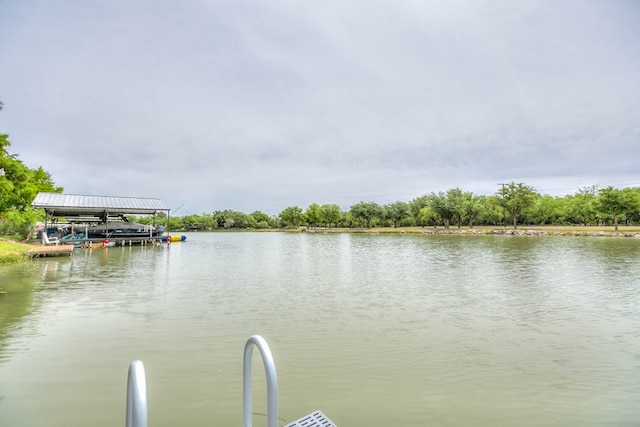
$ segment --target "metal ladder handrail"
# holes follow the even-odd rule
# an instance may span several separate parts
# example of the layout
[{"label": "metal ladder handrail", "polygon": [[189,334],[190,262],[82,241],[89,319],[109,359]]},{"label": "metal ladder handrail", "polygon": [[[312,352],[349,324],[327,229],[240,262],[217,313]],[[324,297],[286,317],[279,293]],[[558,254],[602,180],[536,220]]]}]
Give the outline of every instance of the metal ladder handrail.
[{"label": "metal ladder handrail", "polygon": [[278,412],[277,379],[275,364],[269,347],[265,339],[258,335],[253,335],[247,340],[244,350],[243,381],[243,422],[244,427],[252,427],[252,362],[253,346],[256,346],[260,352],[264,366],[267,382],[267,406],[268,427],[278,427]]},{"label": "metal ladder handrail", "polygon": [[127,386],[126,427],[147,427],[147,413],[148,415],[146,388],[146,377],[143,362],[139,360],[131,362],[128,373]]},{"label": "metal ladder handrail", "polygon": [[[278,398],[276,369],[272,354],[266,341],[260,335],[253,335],[247,340],[244,350],[243,383],[243,419],[244,427],[252,427],[252,361],[253,347],[257,346],[261,354],[267,381],[267,394],[268,406],[267,411],[268,427],[278,427]],[[131,363],[128,371],[127,388],[126,427],[147,427],[148,415],[145,368],[142,361],[136,360]],[[284,427],[316,426],[335,427],[337,426],[320,411],[316,411],[288,424]]]}]

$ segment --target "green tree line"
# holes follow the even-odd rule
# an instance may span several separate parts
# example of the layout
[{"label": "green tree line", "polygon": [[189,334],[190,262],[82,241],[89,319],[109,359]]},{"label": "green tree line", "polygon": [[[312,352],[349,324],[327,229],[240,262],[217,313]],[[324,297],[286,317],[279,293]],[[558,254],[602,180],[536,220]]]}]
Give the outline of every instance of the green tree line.
[{"label": "green tree line", "polygon": [[[399,201],[382,205],[375,202],[357,202],[344,212],[337,204],[310,204],[306,209],[298,206],[288,206],[277,215],[270,216],[262,211],[255,211],[249,214],[231,210],[222,210],[179,217],[160,217],[158,221],[172,230],[257,229],[331,228],[412,227],[471,227],[478,226],[517,227],[524,225],[550,225],[563,226],[576,225],[613,226],[617,231],[619,224],[630,225],[640,224],[640,187],[621,188],[590,186],[579,189],[573,194],[557,197],[540,194],[533,188],[522,183],[499,184],[497,191],[491,195],[479,195],[456,188],[445,191],[428,193],[407,202]],[[150,218],[135,218],[139,222],[150,222]]]}]

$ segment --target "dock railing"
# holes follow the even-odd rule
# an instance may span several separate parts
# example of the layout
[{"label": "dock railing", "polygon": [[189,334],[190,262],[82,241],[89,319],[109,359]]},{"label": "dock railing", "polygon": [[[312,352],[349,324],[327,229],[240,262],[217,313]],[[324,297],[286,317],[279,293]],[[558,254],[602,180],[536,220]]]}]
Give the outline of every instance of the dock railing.
[{"label": "dock railing", "polygon": [[268,427],[278,427],[278,401],[277,378],[275,364],[269,347],[264,338],[258,335],[252,335],[245,344],[244,353],[243,376],[243,423],[244,427],[252,427],[252,362],[253,346],[257,347],[261,355],[265,370],[267,382],[267,409]]},{"label": "dock railing", "polygon": [[[244,348],[243,373],[243,419],[244,427],[252,427],[252,358],[254,346],[258,348],[264,365],[267,382],[267,409],[268,427],[278,427],[278,391],[276,369],[272,354],[266,340],[258,335],[253,335],[247,341]],[[128,371],[127,388],[126,427],[147,427],[147,419],[148,415],[145,368],[142,361],[136,360],[131,363]],[[336,427],[334,423],[330,420],[320,411],[316,411],[288,424],[283,427]]]},{"label": "dock railing", "polygon": [[139,360],[131,362],[128,373],[127,388],[126,426],[127,427],[147,427],[147,419],[148,413],[146,387],[146,377],[143,362]]}]

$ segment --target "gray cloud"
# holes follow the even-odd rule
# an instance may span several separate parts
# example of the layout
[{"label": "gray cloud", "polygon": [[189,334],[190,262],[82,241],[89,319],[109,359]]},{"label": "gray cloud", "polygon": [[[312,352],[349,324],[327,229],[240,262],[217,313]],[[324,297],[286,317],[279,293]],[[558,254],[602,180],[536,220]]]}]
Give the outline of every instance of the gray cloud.
[{"label": "gray cloud", "polygon": [[186,202],[179,214],[229,208],[248,212],[258,209],[276,213],[290,204],[305,207],[311,202],[340,204],[344,209],[363,199],[386,203],[455,187],[491,195],[500,181],[521,180],[543,192],[563,195],[588,184],[640,185],[635,159],[640,158],[640,81],[640,55],[637,49],[639,8],[634,1],[466,1],[403,1],[392,4],[361,2],[264,2],[185,1],[180,4],[118,1],[72,4],[56,1],[35,0],[6,7],[0,20],[0,96],[6,106],[0,114],[0,131],[10,134],[13,148],[29,166],[43,166],[67,192],[161,197],[174,207]]}]

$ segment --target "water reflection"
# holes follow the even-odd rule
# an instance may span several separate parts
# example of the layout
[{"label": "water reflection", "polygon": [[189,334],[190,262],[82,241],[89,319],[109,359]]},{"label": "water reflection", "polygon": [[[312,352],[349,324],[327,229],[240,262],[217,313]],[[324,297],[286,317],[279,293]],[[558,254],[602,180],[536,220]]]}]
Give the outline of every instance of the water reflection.
[{"label": "water reflection", "polygon": [[[640,361],[640,298],[638,240],[509,236],[402,236],[331,234],[240,233],[236,234],[191,234],[185,244],[154,247],[130,247],[76,252],[71,259],[53,259],[0,269],[0,278],[10,277],[17,290],[15,304],[0,296],[0,343],[0,419],[2,425],[55,425],[115,424],[122,423],[126,367],[131,360],[142,358],[148,367],[152,425],[215,423],[228,426],[241,423],[241,353],[245,338],[257,332],[268,338],[278,364],[282,414],[288,421],[320,407],[339,425],[605,425],[640,422],[635,406],[640,387],[634,379]],[[265,410],[263,403],[256,397],[256,411]],[[256,396],[265,388],[258,380]]]},{"label": "water reflection", "polygon": [[6,343],[11,336],[13,330],[22,326],[21,324],[29,314],[37,311],[41,302],[33,295],[34,282],[51,277],[51,270],[56,269],[58,265],[52,266],[47,264],[41,265],[33,263],[22,263],[17,265],[0,266],[0,288],[3,292],[0,296],[0,361],[7,358]]}]

